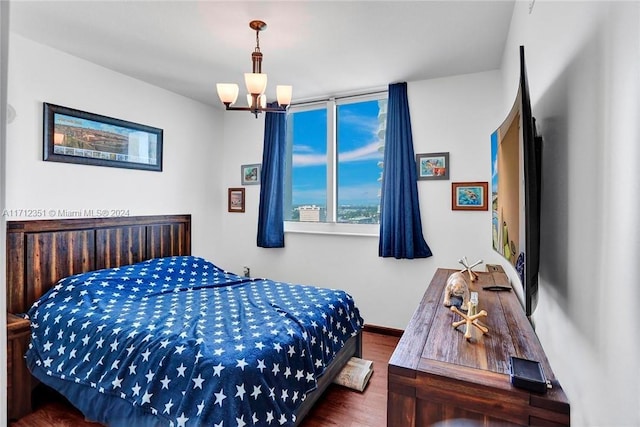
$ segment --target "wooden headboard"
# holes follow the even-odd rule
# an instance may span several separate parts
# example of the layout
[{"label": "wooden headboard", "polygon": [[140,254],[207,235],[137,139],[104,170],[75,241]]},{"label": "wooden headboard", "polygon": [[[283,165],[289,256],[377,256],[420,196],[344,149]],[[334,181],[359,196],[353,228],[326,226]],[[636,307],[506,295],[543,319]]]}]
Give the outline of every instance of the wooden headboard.
[{"label": "wooden headboard", "polygon": [[185,255],[191,255],[191,215],[160,215],[148,216],[22,221],[7,221],[7,311],[13,313],[25,313],[33,303],[61,279],[70,275],[99,269],[131,264],[158,257]]}]

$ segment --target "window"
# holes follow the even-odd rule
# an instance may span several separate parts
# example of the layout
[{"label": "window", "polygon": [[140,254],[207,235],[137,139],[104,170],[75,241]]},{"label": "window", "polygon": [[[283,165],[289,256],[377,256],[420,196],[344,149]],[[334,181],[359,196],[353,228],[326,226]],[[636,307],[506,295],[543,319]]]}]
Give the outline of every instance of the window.
[{"label": "window", "polygon": [[304,223],[378,224],[386,116],[387,93],[331,100],[291,108],[287,122],[287,168],[285,188],[285,220]]}]

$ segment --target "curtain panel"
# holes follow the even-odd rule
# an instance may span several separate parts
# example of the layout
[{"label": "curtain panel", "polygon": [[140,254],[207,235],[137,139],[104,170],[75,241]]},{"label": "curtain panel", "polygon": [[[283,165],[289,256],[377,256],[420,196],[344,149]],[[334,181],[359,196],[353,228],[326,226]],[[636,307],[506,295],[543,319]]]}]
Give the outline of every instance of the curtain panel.
[{"label": "curtain panel", "polygon": [[284,178],[286,114],[266,112],[265,117],[264,143],[261,174],[261,181],[257,241],[257,246],[267,248],[280,248],[285,246],[284,239],[284,215],[283,211],[284,191]]},{"label": "curtain panel", "polygon": [[394,257],[398,259],[410,259],[431,257],[432,253],[423,236],[417,190],[417,176],[412,136],[411,124],[407,94],[407,83],[403,82],[389,85],[387,116],[381,203],[379,247],[379,257]]}]

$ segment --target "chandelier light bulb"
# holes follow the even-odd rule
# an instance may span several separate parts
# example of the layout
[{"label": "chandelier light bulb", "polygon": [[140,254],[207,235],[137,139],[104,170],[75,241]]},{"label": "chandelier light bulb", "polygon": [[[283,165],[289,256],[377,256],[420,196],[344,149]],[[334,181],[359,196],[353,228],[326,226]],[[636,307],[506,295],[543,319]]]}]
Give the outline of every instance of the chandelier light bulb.
[{"label": "chandelier light bulb", "polygon": [[252,94],[262,94],[266,90],[267,82],[267,75],[263,73],[245,73],[245,81],[246,87],[248,92]]},{"label": "chandelier light bulb", "polygon": [[230,105],[235,103],[238,96],[239,88],[237,84],[227,83],[218,83],[216,86],[218,95],[222,103],[226,105]]},{"label": "chandelier light bulb", "polygon": [[256,105],[254,105],[253,101],[254,95],[250,94],[246,94],[247,99],[247,103],[250,108],[260,108],[264,109],[267,107],[266,96],[264,94],[256,96]]},{"label": "chandelier light bulb", "polygon": [[292,97],[292,85],[277,85],[276,87],[277,97],[277,101],[280,106],[286,106],[290,105]]}]

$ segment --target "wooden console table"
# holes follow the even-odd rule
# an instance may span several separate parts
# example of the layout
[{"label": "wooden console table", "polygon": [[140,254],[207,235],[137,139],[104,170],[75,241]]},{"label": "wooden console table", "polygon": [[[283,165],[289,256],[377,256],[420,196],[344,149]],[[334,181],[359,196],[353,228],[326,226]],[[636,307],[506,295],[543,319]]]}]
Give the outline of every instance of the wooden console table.
[{"label": "wooden console table", "polygon": [[[489,328],[489,333],[475,340],[467,341],[464,337],[464,325],[455,330],[450,324],[460,317],[443,305],[443,294],[446,281],[450,274],[458,270],[438,269],[389,361],[387,419],[387,427],[427,426],[439,421],[455,419],[475,420],[488,425],[525,425],[568,426],[570,422],[570,404],[552,370],[536,335],[514,291],[483,291],[483,286],[510,283],[503,272],[479,273],[479,279],[469,287],[479,293],[478,311],[484,308],[489,314],[480,321]],[[546,394],[540,394],[513,387],[509,380],[509,356],[514,356],[539,361],[552,387]]]}]

